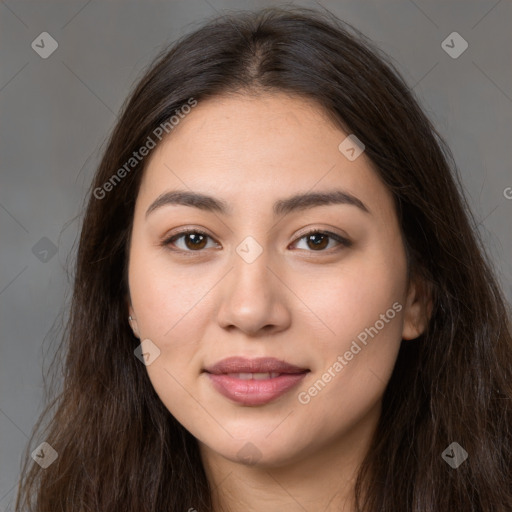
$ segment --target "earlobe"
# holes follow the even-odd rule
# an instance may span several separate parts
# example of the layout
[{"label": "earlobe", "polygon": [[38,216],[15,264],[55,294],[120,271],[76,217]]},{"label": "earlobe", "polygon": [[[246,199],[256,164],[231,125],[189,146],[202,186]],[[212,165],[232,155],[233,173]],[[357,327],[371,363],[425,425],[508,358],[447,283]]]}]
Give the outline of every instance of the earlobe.
[{"label": "earlobe", "polygon": [[140,335],[139,332],[136,318],[134,317],[133,310],[130,305],[129,311],[130,315],[128,316],[128,320],[133,332],[136,337],[140,339]]},{"label": "earlobe", "polygon": [[410,283],[404,314],[404,320],[402,334],[402,339],[409,340],[415,339],[425,332],[427,326],[431,316],[432,310],[432,300],[430,288],[423,279],[418,278]]}]

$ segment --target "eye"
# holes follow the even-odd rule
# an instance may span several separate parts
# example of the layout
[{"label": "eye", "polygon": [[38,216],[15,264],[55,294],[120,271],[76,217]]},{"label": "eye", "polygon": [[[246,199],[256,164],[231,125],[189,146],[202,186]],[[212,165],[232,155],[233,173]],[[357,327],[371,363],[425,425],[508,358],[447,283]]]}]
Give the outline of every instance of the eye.
[{"label": "eye", "polygon": [[[208,234],[199,230],[187,230],[171,236],[162,242],[162,246],[174,246],[178,250],[184,252],[199,252],[203,249],[208,248],[208,239],[213,240]],[[329,245],[333,240],[339,245],[346,247],[352,246],[352,242],[346,238],[328,231],[312,230],[298,238],[298,243],[305,239],[306,250],[310,249],[314,252],[324,252],[325,248],[330,249]],[[212,246],[219,246],[215,242]],[[181,247],[177,242],[181,242]]]},{"label": "eye", "polygon": [[[207,234],[198,230],[188,230],[172,236],[163,241],[162,246],[176,245],[177,249],[186,252],[197,252],[207,247],[207,239],[211,237]],[[183,241],[182,246],[174,243],[178,241]]]},{"label": "eye", "polygon": [[331,232],[327,231],[312,230],[307,233],[298,239],[299,242],[305,239],[306,249],[312,249],[313,252],[325,252],[324,249],[333,247],[328,247],[330,241],[334,240],[340,245],[345,247],[349,247],[353,243],[346,238]]}]

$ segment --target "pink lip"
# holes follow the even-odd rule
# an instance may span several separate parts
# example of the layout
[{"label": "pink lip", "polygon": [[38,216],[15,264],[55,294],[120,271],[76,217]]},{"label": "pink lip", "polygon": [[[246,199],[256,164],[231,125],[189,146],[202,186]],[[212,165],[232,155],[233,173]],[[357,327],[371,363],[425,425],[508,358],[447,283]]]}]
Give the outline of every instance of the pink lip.
[{"label": "pink lip", "polygon": [[288,373],[288,374],[308,371],[308,369],[299,367],[275,358],[257,358],[251,359],[243,357],[229,357],[218,362],[211,366],[204,368],[208,373],[213,374],[244,373],[264,373],[271,372]]},{"label": "pink lip", "polygon": [[[205,371],[216,390],[224,396],[238,403],[250,406],[263,405],[281,396],[294,387],[305,377],[309,370],[292,365],[274,358],[266,358],[248,359],[241,357],[231,357],[209,367]],[[240,373],[272,373],[281,373],[276,377],[260,380],[251,379],[247,380],[240,379],[233,375]]]},{"label": "pink lip", "polygon": [[219,375],[207,373],[207,374],[216,390],[226,397],[241,404],[250,406],[263,405],[277,398],[285,393],[301,381],[306,376],[307,372],[296,374],[282,374],[278,377],[260,380],[244,380],[224,374]]}]

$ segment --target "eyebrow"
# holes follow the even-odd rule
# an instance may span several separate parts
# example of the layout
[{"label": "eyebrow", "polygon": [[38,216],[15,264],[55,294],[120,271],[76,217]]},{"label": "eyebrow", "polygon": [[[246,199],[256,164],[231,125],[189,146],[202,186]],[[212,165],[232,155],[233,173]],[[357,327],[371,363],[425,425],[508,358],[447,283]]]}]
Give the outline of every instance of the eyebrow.
[{"label": "eyebrow", "polygon": [[[366,213],[370,213],[368,207],[359,199],[353,195],[343,190],[333,190],[329,191],[312,193],[300,193],[285,199],[281,199],[276,201],[273,206],[273,212],[275,216],[282,215],[315,207],[336,204],[352,205]],[[216,212],[225,215],[232,215],[232,208],[224,201],[201,193],[186,191],[169,191],[160,195],[149,207],[146,212],[146,217],[152,212],[166,205],[181,205],[194,207],[207,211]]]}]

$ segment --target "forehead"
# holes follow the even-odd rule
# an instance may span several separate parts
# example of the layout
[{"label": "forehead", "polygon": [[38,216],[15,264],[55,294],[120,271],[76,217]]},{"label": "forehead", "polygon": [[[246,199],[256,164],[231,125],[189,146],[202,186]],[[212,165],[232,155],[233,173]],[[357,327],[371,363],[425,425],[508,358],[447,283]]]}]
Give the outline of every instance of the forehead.
[{"label": "forehead", "polygon": [[245,208],[264,204],[263,198],[279,198],[301,192],[339,188],[358,196],[365,203],[377,203],[376,208],[391,208],[391,195],[378,176],[371,162],[364,153],[353,161],[348,160],[339,150],[339,146],[349,134],[334,125],[321,108],[312,100],[280,93],[253,96],[235,95],[212,98],[201,102],[175,126],[171,133],[150,153],[138,198],[146,204],[168,189],[192,190],[220,197],[226,201]]}]

